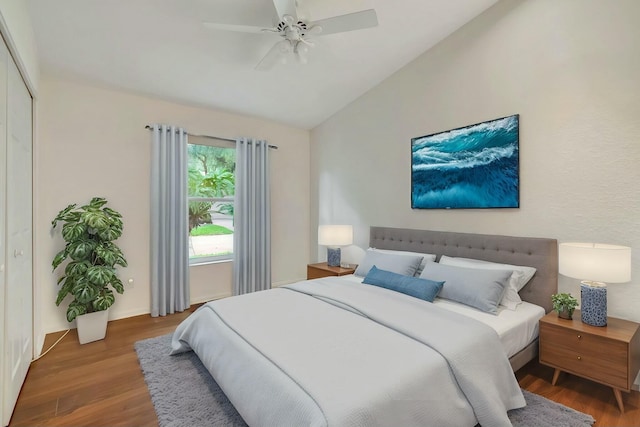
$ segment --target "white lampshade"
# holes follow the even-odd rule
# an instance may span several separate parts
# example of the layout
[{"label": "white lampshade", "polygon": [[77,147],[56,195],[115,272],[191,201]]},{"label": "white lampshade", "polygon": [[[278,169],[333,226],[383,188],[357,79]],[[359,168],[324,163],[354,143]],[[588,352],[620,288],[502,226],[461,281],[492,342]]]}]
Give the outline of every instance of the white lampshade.
[{"label": "white lampshade", "polygon": [[342,246],[351,245],[353,241],[353,227],[350,225],[320,225],[318,229],[318,245],[331,246],[337,247]]},{"label": "white lampshade", "polygon": [[631,281],[631,247],[593,243],[572,243],[560,243],[559,248],[559,273],[563,275],[577,279],[613,283],[622,283]]}]

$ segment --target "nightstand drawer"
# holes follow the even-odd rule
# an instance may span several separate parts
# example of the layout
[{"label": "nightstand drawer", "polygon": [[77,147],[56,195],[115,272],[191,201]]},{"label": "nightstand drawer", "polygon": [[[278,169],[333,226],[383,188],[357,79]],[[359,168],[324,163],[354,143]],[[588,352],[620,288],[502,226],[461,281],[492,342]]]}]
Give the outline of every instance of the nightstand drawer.
[{"label": "nightstand drawer", "polygon": [[541,324],[540,333],[540,361],[566,371],[615,387],[623,389],[628,389],[628,347],[626,343],[582,332],[545,324]]}]

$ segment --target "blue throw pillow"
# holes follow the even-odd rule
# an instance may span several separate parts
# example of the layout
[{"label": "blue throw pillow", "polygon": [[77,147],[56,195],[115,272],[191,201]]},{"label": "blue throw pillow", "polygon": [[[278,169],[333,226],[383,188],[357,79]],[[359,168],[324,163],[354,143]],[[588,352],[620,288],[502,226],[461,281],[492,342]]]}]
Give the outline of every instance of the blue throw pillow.
[{"label": "blue throw pillow", "polygon": [[433,301],[443,287],[444,282],[440,282],[408,276],[384,270],[378,269],[374,264],[371,268],[363,281],[363,283],[377,286],[402,293],[431,302]]}]

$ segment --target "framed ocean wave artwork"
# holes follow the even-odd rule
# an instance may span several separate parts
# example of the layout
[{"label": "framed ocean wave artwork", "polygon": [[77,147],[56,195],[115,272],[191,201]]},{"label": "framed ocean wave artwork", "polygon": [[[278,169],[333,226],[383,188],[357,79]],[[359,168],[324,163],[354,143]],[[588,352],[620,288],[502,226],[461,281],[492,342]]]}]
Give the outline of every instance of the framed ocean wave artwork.
[{"label": "framed ocean wave artwork", "polygon": [[411,201],[413,209],[473,209],[496,208],[519,208],[519,115],[514,115],[411,139]]}]

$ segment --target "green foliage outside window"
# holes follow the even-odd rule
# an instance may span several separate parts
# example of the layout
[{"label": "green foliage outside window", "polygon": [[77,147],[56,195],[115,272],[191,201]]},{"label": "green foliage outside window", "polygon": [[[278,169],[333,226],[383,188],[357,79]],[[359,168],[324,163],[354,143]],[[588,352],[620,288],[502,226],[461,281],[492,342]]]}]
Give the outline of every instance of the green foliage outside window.
[{"label": "green foliage outside window", "polygon": [[[196,144],[188,144],[188,150],[189,158],[188,181],[189,197],[223,197],[235,195],[235,150]],[[215,203],[208,201],[189,201],[189,233],[197,227],[211,223],[211,211],[233,216],[233,203]]]}]

